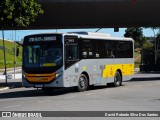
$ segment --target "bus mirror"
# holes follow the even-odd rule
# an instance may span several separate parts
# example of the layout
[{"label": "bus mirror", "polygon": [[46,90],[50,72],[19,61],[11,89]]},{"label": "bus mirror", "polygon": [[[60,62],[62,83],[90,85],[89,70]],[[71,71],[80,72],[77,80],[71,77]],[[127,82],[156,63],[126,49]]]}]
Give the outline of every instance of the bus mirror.
[{"label": "bus mirror", "polygon": [[83,52],[83,56],[87,56],[87,52]]},{"label": "bus mirror", "polygon": [[17,48],[16,51],[16,55],[18,58],[19,54],[19,48]]}]

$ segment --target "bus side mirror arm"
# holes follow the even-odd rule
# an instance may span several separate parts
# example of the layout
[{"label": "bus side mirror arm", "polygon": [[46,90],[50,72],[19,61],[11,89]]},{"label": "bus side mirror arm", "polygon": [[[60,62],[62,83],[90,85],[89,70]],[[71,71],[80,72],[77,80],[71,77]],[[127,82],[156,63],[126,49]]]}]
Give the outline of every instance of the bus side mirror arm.
[{"label": "bus side mirror arm", "polygon": [[19,48],[17,48],[16,51],[16,55],[18,58],[19,54]]}]

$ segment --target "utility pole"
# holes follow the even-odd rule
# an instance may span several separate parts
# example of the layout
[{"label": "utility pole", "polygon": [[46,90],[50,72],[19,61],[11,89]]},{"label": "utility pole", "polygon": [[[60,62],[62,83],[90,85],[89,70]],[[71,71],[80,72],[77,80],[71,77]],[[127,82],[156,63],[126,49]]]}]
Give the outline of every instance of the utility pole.
[{"label": "utility pole", "polygon": [[15,31],[15,35],[14,48],[14,78],[15,80],[15,75],[16,63],[16,29]]},{"label": "utility pole", "polygon": [[6,53],[5,48],[4,35],[4,31],[2,27],[2,32],[3,44],[4,56],[4,65],[5,71],[4,72],[6,84],[8,84],[7,81],[7,77],[6,64]]}]

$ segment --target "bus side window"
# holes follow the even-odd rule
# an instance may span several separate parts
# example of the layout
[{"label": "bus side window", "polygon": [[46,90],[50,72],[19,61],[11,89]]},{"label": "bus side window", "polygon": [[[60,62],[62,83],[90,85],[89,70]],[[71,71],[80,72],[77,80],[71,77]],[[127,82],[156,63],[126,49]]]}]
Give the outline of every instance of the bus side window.
[{"label": "bus side window", "polygon": [[127,54],[127,58],[133,58],[133,43],[129,41],[129,42],[126,43],[126,48]]},{"label": "bus side window", "polygon": [[81,54],[81,58],[85,58],[90,59],[88,58],[93,58],[93,42],[89,40],[83,40],[82,43]]},{"label": "bus side window", "polygon": [[114,48],[113,50],[114,46],[113,41],[109,40],[105,42],[105,58],[115,58],[114,51],[113,53]]},{"label": "bus side window", "polygon": [[126,43],[122,41],[118,41],[120,42],[117,42],[116,46],[117,46],[116,50],[116,54],[117,58],[125,58],[126,54],[127,54],[126,51]]},{"label": "bus side window", "polygon": [[97,40],[93,43],[95,44],[95,48],[94,52],[95,50],[94,57],[97,58],[103,58],[104,56],[105,51],[104,48],[104,44],[102,40]]}]

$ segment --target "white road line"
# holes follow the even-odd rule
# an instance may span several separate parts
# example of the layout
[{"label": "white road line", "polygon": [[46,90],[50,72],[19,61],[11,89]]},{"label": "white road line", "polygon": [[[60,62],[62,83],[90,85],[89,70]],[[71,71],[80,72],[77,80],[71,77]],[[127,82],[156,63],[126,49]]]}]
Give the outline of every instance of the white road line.
[{"label": "white road line", "polygon": [[87,96],[95,94],[96,93],[89,93],[85,95],[87,95]]},{"label": "white road line", "polygon": [[9,108],[21,106],[21,104],[16,105],[8,106],[7,106],[3,108],[7,108],[5,109]]}]

